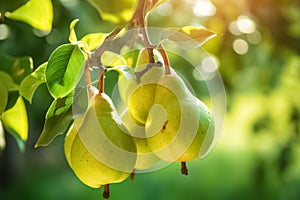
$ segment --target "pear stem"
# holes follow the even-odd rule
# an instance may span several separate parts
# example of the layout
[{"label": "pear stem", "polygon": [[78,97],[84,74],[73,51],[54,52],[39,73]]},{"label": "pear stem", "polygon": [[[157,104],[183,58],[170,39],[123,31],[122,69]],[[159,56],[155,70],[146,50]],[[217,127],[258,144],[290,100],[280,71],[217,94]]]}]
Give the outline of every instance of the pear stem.
[{"label": "pear stem", "polygon": [[133,170],[130,175],[130,179],[133,180],[134,180],[135,176],[135,170]]},{"label": "pear stem", "polygon": [[186,162],[181,162],[181,173],[184,175],[188,175],[188,170],[186,164]]},{"label": "pear stem", "polygon": [[104,74],[106,70],[102,65],[100,69],[99,76],[100,77],[99,80],[98,89],[100,94],[104,92],[104,81],[105,83],[104,79],[104,77],[105,79]]},{"label": "pear stem", "polygon": [[105,184],[107,185],[104,185],[103,197],[104,199],[108,199],[110,196],[109,184]]},{"label": "pear stem", "polygon": [[162,44],[160,44],[158,48],[159,48],[160,51],[164,61],[165,67],[165,75],[170,75],[171,73],[169,60],[165,50]]}]

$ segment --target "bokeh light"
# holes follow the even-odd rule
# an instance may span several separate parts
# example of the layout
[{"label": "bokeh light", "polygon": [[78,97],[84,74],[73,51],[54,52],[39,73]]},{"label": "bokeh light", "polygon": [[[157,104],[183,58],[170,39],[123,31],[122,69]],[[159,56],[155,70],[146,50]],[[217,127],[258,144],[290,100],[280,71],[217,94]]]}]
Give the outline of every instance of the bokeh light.
[{"label": "bokeh light", "polygon": [[248,44],[245,40],[241,39],[236,39],[233,43],[233,48],[236,53],[242,55],[247,53],[248,49]]},{"label": "bokeh light", "polygon": [[9,35],[9,31],[10,33],[9,28],[8,26],[4,24],[0,24],[0,40],[5,40]]}]

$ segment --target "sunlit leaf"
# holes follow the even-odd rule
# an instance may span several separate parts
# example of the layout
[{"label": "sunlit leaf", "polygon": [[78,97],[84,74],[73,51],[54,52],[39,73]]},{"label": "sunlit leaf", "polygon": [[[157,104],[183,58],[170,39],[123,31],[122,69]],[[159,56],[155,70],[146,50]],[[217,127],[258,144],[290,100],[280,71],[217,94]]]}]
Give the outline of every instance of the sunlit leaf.
[{"label": "sunlit leaf", "polygon": [[1,115],[4,111],[6,107],[8,99],[8,92],[6,88],[2,83],[1,81],[0,84],[0,98],[1,96],[0,101],[0,117]]},{"label": "sunlit leaf", "polygon": [[105,20],[118,24],[122,23],[127,22],[131,19],[134,13],[137,6],[137,0],[100,0],[88,0],[88,1],[92,6],[96,8],[101,17]]},{"label": "sunlit leaf", "polygon": [[164,40],[173,42],[177,44],[177,46],[183,49],[190,49],[199,47],[210,39],[218,35],[218,34],[204,28],[200,27],[188,26],[186,26],[179,29],[169,29],[163,32],[161,38],[162,42]]},{"label": "sunlit leaf", "polygon": [[10,76],[10,75],[5,72],[1,71],[0,72],[0,80],[4,86],[5,86],[8,91],[11,91],[18,90],[19,86],[16,84],[15,84],[13,80]]},{"label": "sunlit leaf", "polygon": [[72,21],[70,25],[70,31],[69,40],[71,43],[75,43],[77,42],[77,38],[76,33],[74,29],[75,25],[78,23],[79,19],[76,19]]},{"label": "sunlit leaf", "polygon": [[27,140],[28,136],[28,121],[26,108],[23,100],[22,97],[19,97],[15,105],[10,109],[4,112],[2,116],[2,121],[5,128],[16,140],[20,149],[24,151],[25,146],[24,142]]},{"label": "sunlit leaf", "polygon": [[48,63],[44,63],[36,69],[33,73],[28,76],[21,82],[19,91],[21,96],[22,96],[26,99],[31,103],[32,102],[32,98],[36,90],[41,84],[45,82],[45,72],[47,64]]},{"label": "sunlit leaf", "polygon": [[90,33],[92,34],[88,34],[84,36],[81,40],[85,42],[88,46],[91,51],[93,50],[102,44],[104,40],[107,35],[108,34],[102,33]]},{"label": "sunlit leaf", "polygon": [[83,74],[84,68],[85,57],[80,49],[77,45],[68,44],[64,44],[57,48],[51,55],[48,61],[48,64],[46,68],[46,83],[51,95],[55,98],[60,98],[65,96],[73,90]]},{"label": "sunlit leaf", "polygon": [[23,79],[32,72],[33,66],[33,62],[32,58],[27,56],[25,57],[20,57],[18,58],[6,55],[1,53],[0,56],[0,70],[3,71],[4,71],[10,75],[15,83],[18,84],[20,84]]},{"label": "sunlit leaf", "polygon": [[42,146],[46,146],[50,144],[56,136],[60,135],[66,132],[71,124],[73,120],[72,107],[73,97],[72,93],[66,97],[57,99],[53,101],[47,112],[44,126],[41,134],[35,146],[36,147]]},{"label": "sunlit leaf", "polygon": [[45,31],[50,31],[52,27],[53,15],[53,8],[51,0],[29,0],[28,2],[20,7],[14,11],[10,13],[9,12],[5,13],[6,17],[16,20],[19,20],[25,22],[29,24],[35,28]]},{"label": "sunlit leaf", "polygon": [[4,135],[4,131],[3,126],[1,120],[0,123],[0,154],[1,152],[5,147],[6,144]]},{"label": "sunlit leaf", "polygon": [[115,66],[122,66],[127,64],[125,58],[123,56],[113,52],[109,51],[105,51],[102,55],[101,60],[103,65],[106,66],[114,67]]}]

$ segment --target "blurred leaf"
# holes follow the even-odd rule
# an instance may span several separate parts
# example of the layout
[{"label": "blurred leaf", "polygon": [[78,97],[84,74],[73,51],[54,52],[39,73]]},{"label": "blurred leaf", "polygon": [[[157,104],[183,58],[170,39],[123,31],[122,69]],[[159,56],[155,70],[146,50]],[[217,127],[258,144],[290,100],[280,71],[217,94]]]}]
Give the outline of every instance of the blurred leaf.
[{"label": "blurred leaf", "polygon": [[167,41],[171,41],[177,44],[179,48],[186,49],[191,49],[196,48],[200,46],[210,39],[218,35],[215,33],[211,31],[201,27],[190,26],[186,26],[179,29],[169,29],[163,32],[161,38],[162,41],[166,40]]},{"label": "blurred leaf", "polygon": [[4,131],[3,126],[1,120],[0,121],[0,154],[1,152],[5,147],[6,144],[4,135]]},{"label": "blurred leaf", "polygon": [[11,91],[9,92],[8,93],[8,99],[7,104],[5,110],[7,110],[13,107],[17,101],[20,95],[19,96],[19,91]]},{"label": "blurred leaf", "polygon": [[2,121],[5,128],[15,139],[16,140],[21,151],[23,151],[25,147],[24,141],[26,141],[28,137],[28,121],[26,108],[23,100],[22,97],[19,97],[15,105],[10,109],[4,112],[2,116]]},{"label": "blurred leaf", "polygon": [[63,98],[55,99],[50,106],[47,112],[44,127],[40,136],[36,144],[35,143],[35,148],[41,146],[46,146],[50,144],[56,136],[60,135],[66,132],[71,124],[73,120],[72,107],[73,98],[73,94],[69,94],[69,95]]},{"label": "blurred leaf", "polygon": [[92,34],[88,34],[84,36],[81,40],[85,42],[88,46],[91,51],[93,50],[102,44],[107,35],[108,34],[102,33],[90,33]]},{"label": "blurred leaf", "polygon": [[102,63],[104,66],[108,66],[112,67],[117,66],[122,66],[127,64],[127,63],[124,57],[123,56],[113,52],[109,51],[106,51],[102,54],[101,59]]},{"label": "blurred leaf", "polygon": [[51,0],[29,0],[28,2],[11,13],[9,12],[5,13],[5,16],[12,19],[17,20],[23,21],[29,24],[35,28],[45,31],[50,31],[52,27],[53,15],[53,9]]},{"label": "blurred leaf", "polygon": [[19,86],[16,84],[14,82],[10,75],[5,72],[1,71],[0,72],[0,80],[4,86],[5,86],[8,91],[11,91],[18,90]]},{"label": "blurred leaf", "polygon": [[70,32],[69,39],[70,43],[75,43],[77,42],[77,38],[76,33],[74,29],[75,25],[78,23],[79,19],[76,19],[72,21],[70,25]]},{"label": "blurred leaf", "polygon": [[4,111],[6,107],[8,99],[8,92],[6,88],[2,83],[1,81],[0,84],[0,98],[1,96],[0,101],[0,117],[1,115]]},{"label": "blurred leaf", "polygon": [[20,84],[23,79],[32,72],[33,66],[33,62],[32,58],[27,56],[23,57],[15,58],[16,57],[9,56],[3,53],[0,53],[0,70],[4,71],[10,75],[13,79],[13,80],[16,84]]},{"label": "blurred leaf", "polygon": [[48,64],[46,68],[46,82],[51,95],[55,98],[61,98],[67,95],[73,90],[83,74],[85,58],[80,48],[76,45],[69,44],[65,44],[58,47],[51,55],[48,61]]},{"label": "blurred leaf", "polygon": [[89,3],[94,7],[95,7],[100,15],[104,20],[112,22],[116,24],[120,24],[128,21],[131,20],[137,6],[137,0],[125,0],[119,1],[121,0],[100,0],[102,1],[96,0],[88,0]]},{"label": "blurred leaf", "polygon": [[22,96],[26,99],[31,103],[32,102],[32,98],[36,90],[41,84],[45,82],[45,72],[47,64],[47,62],[39,66],[33,73],[28,76],[21,82],[19,91],[21,96]]}]

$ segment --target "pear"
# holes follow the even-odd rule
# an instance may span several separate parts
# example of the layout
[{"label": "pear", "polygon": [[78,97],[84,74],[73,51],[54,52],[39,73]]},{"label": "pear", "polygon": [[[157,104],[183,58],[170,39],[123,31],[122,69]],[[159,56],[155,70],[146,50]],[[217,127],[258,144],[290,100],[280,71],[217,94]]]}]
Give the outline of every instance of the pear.
[{"label": "pear", "polygon": [[147,48],[140,49],[139,55],[137,60],[137,64],[135,68],[135,72],[137,76],[137,80],[128,80],[123,76],[121,76],[118,82],[118,85],[121,98],[128,106],[130,114],[133,120],[135,120],[137,124],[145,124],[149,110],[153,103],[156,86],[156,82],[160,76],[164,74],[164,69],[161,64],[163,59],[157,50],[153,49],[155,60],[156,58],[157,63],[152,63],[152,68],[147,68],[150,61]]},{"label": "pear", "polygon": [[212,143],[214,132],[214,124],[212,116],[209,110],[205,104],[197,98],[189,91],[181,77],[173,71],[171,75],[165,75],[161,76],[157,83],[156,91],[153,104],[149,112],[146,123],[145,128],[146,135],[149,148],[161,159],[170,162],[182,162],[185,168],[185,162],[191,160],[198,158],[205,154],[207,150],[207,144]]},{"label": "pear", "polygon": [[127,133],[118,116],[115,111],[114,105],[110,99],[106,94],[100,93],[90,99],[89,105],[82,123],[79,119],[79,125],[71,128],[65,139],[65,152],[67,160],[74,172],[81,181],[87,185],[94,188],[98,188],[104,185],[108,189],[108,184],[121,182],[127,178],[133,170],[136,162],[136,147],[134,141]]},{"label": "pear", "polygon": [[128,109],[126,109],[121,116],[122,119],[131,136],[132,136],[135,142],[137,149],[137,159],[134,169],[135,167],[135,172],[141,172],[154,170],[160,166],[163,165],[164,162],[153,153],[149,147],[147,141],[145,133],[145,126],[136,124],[129,114]]}]

